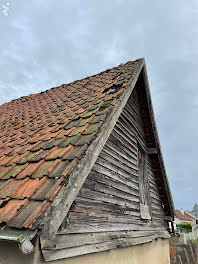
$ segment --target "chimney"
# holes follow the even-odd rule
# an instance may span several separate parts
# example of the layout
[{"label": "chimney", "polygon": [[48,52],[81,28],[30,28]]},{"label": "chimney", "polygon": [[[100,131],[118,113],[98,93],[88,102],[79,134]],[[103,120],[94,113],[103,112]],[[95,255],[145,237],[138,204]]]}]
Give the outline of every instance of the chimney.
[{"label": "chimney", "polygon": [[184,215],[184,209],[181,208],[180,212]]}]

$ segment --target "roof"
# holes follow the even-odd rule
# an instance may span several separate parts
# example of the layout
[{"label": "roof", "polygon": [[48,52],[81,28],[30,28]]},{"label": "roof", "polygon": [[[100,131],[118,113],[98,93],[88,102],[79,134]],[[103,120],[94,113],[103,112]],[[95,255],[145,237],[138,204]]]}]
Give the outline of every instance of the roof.
[{"label": "roof", "polygon": [[198,218],[192,213],[192,212],[187,210],[187,211],[184,212],[195,220]]},{"label": "roof", "polygon": [[109,115],[118,103],[119,98],[125,91],[127,85],[141,69],[144,61],[140,59],[133,62],[131,61],[114,68],[105,71],[98,74],[69,84],[65,84],[38,94],[32,94],[4,104],[0,108],[0,210],[0,223],[8,227],[23,228],[33,230],[37,228],[45,212],[51,205],[53,201],[70,181],[70,176],[83,158],[92,142],[98,137],[100,131]]},{"label": "roof", "polygon": [[175,212],[175,216],[181,220],[192,221],[195,219],[192,217],[184,211],[184,215],[180,210],[176,210]]}]

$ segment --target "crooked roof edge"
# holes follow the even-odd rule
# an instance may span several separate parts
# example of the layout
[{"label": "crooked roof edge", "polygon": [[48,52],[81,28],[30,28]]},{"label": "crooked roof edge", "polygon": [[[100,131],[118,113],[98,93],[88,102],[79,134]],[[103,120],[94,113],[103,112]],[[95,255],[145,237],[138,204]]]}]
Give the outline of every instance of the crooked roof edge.
[{"label": "crooked roof edge", "polygon": [[67,185],[62,187],[49,208],[47,210],[41,218],[41,221],[39,225],[40,232],[40,236],[45,239],[53,238],[61,225],[78,193],[90,172],[108,138],[112,131],[118,119],[130,96],[134,88],[140,74],[142,70],[143,72],[146,95],[148,101],[150,114],[152,123],[152,127],[155,135],[155,139],[158,146],[159,152],[160,162],[162,166],[165,185],[166,194],[167,194],[172,215],[170,216],[174,217],[174,207],[169,185],[165,170],[164,163],[161,151],[157,129],[154,117],[149,86],[147,74],[146,69],[145,58],[140,59],[140,64],[134,73],[132,78],[128,83],[123,94],[119,98],[111,113],[107,118],[106,122],[102,125],[101,131],[96,138],[89,147],[84,157],[83,157],[70,176]]},{"label": "crooked roof edge", "polygon": [[158,133],[157,127],[154,114],[152,101],[149,84],[147,71],[146,68],[146,63],[143,68],[143,75],[146,93],[147,100],[149,108],[149,115],[150,113],[152,127],[156,143],[158,150],[158,154],[162,172],[162,176],[164,181],[165,189],[169,204],[172,220],[171,218],[171,221],[175,220],[174,219],[174,213],[175,209],[172,196],[170,187],[167,175],[164,161],[162,153],[161,146]]}]

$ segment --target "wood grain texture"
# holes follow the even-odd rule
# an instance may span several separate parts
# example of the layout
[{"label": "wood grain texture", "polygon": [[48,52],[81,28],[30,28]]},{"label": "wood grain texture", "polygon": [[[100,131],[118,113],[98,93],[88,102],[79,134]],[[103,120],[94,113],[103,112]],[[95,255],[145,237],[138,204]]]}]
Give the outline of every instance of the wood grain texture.
[{"label": "wood grain texture", "polygon": [[[134,245],[142,244],[150,242],[158,237],[165,238],[169,238],[169,235],[166,233],[147,235],[136,237],[138,236],[132,236],[125,234],[112,234],[102,233],[98,236],[94,236],[90,234],[85,238],[83,234],[80,238],[79,235],[77,241],[77,237],[63,238],[61,236],[57,236],[56,244],[60,245],[58,249],[54,249],[52,243],[48,245],[45,241],[41,242],[43,255],[46,261],[54,260],[77,256],[86,254],[99,252],[117,248],[126,247]],[[72,246],[72,242],[77,247],[70,247],[64,248],[65,241],[68,241],[68,246]],[[85,243],[82,245],[80,244]]]},{"label": "wood grain texture", "polygon": [[155,176],[151,166],[152,160],[146,155],[146,175],[147,179],[142,182],[142,186],[147,183],[146,191],[148,192],[144,199],[150,200],[145,203],[149,210],[151,219],[141,219],[140,208],[140,193],[144,188],[140,188],[140,181],[138,163],[138,152],[139,146],[147,154],[147,147],[145,139],[143,124],[136,89],[129,99],[112,132],[79,192],[59,230],[56,236],[53,240],[42,241],[42,249],[45,260],[50,260],[64,258],[122,247],[144,243],[148,242],[160,237],[165,238],[169,237],[166,224],[164,220],[165,216]]}]

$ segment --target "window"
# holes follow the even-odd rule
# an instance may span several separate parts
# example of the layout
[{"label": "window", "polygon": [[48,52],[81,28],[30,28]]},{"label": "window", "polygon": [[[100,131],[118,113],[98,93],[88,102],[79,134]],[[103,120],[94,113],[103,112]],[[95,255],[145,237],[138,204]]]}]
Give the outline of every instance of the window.
[{"label": "window", "polygon": [[148,177],[147,162],[147,158],[145,154],[139,147],[138,154],[138,164],[139,180],[139,184],[140,202],[140,214],[142,219],[151,219],[150,204],[150,197],[149,188]]}]

